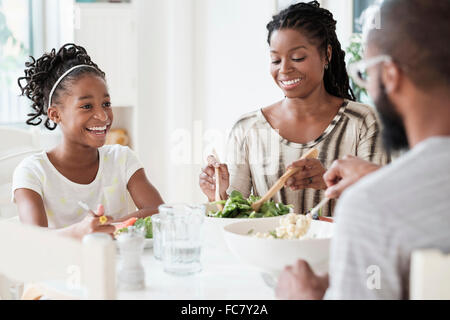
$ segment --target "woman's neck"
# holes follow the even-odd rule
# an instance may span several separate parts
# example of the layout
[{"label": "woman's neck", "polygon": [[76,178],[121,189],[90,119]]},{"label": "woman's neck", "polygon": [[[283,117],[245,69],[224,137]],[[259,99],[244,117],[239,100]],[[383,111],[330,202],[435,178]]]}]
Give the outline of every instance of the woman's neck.
[{"label": "woman's neck", "polygon": [[336,107],[338,107],[340,103],[339,102],[340,98],[335,97],[329,94],[325,89],[323,85],[321,85],[308,95],[309,96],[298,98],[286,98],[281,102],[282,107],[291,117],[300,118],[320,118],[330,113],[330,104],[336,104]]}]

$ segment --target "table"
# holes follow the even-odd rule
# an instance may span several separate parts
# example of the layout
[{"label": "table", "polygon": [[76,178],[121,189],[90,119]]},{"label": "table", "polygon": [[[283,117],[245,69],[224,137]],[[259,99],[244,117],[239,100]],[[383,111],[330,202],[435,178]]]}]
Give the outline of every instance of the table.
[{"label": "table", "polygon": [[196,300],[270,300],[275,299],[274,290],[267,285],[263,279],[261,272],[257,269],[247,265],[241,262],[229,251],[211,244],[207,244],[202,248],[201,259],[203,269],[201,272],[193,275],[185,276],[176,276],[164,272],[162,262],[154,258],[152,248],[145,249],[142,260],[145,271],[145,276],[146,286],[144,290],[132,291],[127,291],[119,289],[117,292],[117,298],[128,300],[143,299]]}]

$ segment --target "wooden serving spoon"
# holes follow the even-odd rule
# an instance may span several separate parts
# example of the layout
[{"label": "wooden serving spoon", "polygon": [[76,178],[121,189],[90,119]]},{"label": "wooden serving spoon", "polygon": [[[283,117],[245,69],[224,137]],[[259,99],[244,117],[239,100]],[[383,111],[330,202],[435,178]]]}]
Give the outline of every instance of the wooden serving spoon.
[{"label": "wooden serving spoon", "polygon": [[[275,195],[285,184],[288,179],[294,174],[298,172],[302,168],[291,168],[286,171],[268,191],[261,199],[252,204],[252,209],[256,212],[258,212],[263,203],[267,201]],[[319,153],[318,150],[313,148],[301,157],[300,159],[316,159]]]},{"label": "wooden serving spoon", "polygon": [[[220,194],[220,177],[219,168],[215,167],[214,167],[215,171],[215,178],[216,182],[215,191],[215,201],[220,201],[222,200]],[[215,162],[220,163],[220,161],[215,149],[212,150],[213,154],[207,157],[208,164],[213,165]],[[218,210],[223,210],[223,205],[219,204],[216,206],[220,209]]]}]

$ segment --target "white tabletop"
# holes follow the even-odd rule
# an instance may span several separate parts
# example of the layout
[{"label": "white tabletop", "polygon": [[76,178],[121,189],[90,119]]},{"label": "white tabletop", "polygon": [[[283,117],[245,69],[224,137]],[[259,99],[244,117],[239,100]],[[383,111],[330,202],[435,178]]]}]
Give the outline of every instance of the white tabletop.
[{"label": "white tabletop", "polygon": [[142,290],[132,291],[118,290],[117,295],[117,299],[143,299],[198,300],[268,300],[275,299],[274,292],[264,281],[259,270],[242,263],[227,250],[210,244],[204,246],[201,253],[202,271],[194,275],[184,276],[177,276],[169,274],[163,271],[163,265],[161,261],[154,258],[153,253],[153,248],[145,249],[142,260],[145,272],[146,287]]}]

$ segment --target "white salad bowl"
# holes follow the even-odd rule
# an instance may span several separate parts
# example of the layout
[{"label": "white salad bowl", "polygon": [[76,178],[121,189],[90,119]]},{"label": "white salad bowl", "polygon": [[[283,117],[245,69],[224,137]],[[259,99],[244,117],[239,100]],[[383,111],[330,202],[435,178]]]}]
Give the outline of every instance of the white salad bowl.
[{"label": "white salad bowl", "polygon": [[268,274],[277,279],[280,272],[288,265],[293,265],[299,258],[307,261],[315,272],[320,273],[328,271],[329,251],[331,237],[332,237],[335,223],[322,221],[312,220],[308,231],[303,239],[278,239],[258,238],[253,235],[258,232],[264,233],[274,231],[279,225],[279,216],[277,220],[261,219],[255,219],[252,221],[247,221],[235,222],[224,227],[224,238],[231,252],[242,261],[257,268],[264,273]]},{"label": "white salad bowl", "polygon": [[273,221],[277,221],[281,216],[261,218],[219,218],[207,216],[209,212],[214,212],[218,211],[217,205],[210,203],[205,204],[206,210],[206,217],[204,223],[204,238],[205,244],[211,246],[215,247],[219,249],[228,251],[229,249],[224,239],[223,232],[224,227],[232,223],[238,222],[247,222],[251,223],[256,220]]}]

